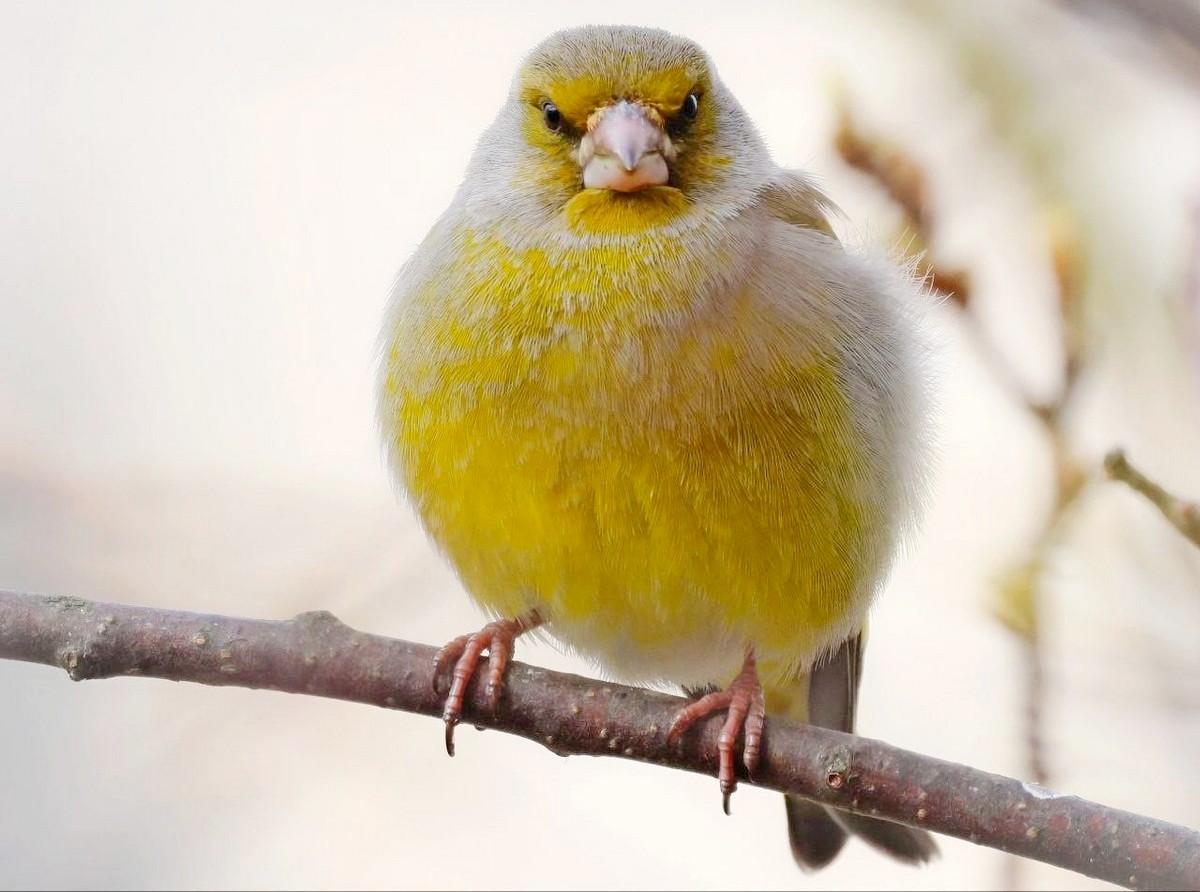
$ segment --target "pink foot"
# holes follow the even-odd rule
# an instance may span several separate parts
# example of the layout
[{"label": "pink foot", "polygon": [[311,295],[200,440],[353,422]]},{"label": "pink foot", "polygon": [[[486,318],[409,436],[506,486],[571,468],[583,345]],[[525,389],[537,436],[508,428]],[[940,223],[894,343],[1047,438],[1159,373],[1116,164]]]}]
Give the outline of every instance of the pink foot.
[{"label": "pink foot", "polygon": [[461,717],[466,689],[477,668],[484,650],[488,652],[487,698],[489,709],[495,711],[502,690],[504,674],[514,650],[515,638],[544,622],[536,610],[519,617],[491,622],[478,632],[458,637],[439,650],[435,658],[433,685],[435,692],[440,694],[445,687],[444,681],[448,668],[453,664],[448,693],[444,706],[443,719],[446,725],[445,740],[448,755],[454,756],[454,729]]},{"label": "pink foot", "polygon": [[719,765],[718,779],[723,796],[723,807],[726,814],[730,814],[730,798],[737,785],[734,766],[734,753],[738,735],[744,730],[742,760],[748,774],[752,777],[758,764],[765,721],[765,707],[763,690],[758,677],[754,653],[749,651],[739,674],[725,690],[709,693],[682,709],[675,719],[668,733],[668,743],[672,744],[700,719],[720,710],[729,710],[718,739]]}]

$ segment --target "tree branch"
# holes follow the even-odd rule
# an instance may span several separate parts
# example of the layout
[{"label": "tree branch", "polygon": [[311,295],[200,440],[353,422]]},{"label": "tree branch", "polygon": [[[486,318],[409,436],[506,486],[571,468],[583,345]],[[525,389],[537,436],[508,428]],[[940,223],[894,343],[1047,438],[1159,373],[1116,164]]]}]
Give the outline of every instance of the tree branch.
[{"label": "tree branch", "polygon": [[1200,546],[1200,505],[1174,496],[1132,466],[1123,450],[1114,448],[1104,458],[1104,467],[1109,479],[1121,481],[1148,499],[1174,527],[1195,545]]},{"label": "tree branch", "polygon": [[[1026,783],[898,749],[878,741],[772,718],[755,784],[858,813],[900,821],[1056,865],[1131,888],[1200,888],[1200,834],[1179,826],[1103,806]],[[440,717],[443,704],[430,683],[435,648],[352,630],[327,612],[304,613],[289,621],[265,621],[93,602],[77,598],[0,591],[0,657],[59,666],[75,681],[129,675],[310,694]],[[512,663],[498,715],[485,712],[483,684],[470,685],[464,717],[470,723],[527,737],[560,754],[611,755],[715,776],[720,715],[701,722],[677,749],[666,746],[666,730],[683,702],[682,698]]]}]

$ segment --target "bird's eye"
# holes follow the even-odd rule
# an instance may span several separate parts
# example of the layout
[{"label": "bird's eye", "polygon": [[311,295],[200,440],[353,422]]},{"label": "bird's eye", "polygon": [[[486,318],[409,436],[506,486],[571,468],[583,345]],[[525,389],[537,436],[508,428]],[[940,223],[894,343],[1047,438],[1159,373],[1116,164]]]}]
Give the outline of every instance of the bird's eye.
[{"label": "bird's eye", "polygon": [[683,118],[687,120],[695,120],[698,114],[699,108],[699,95],[695,92],[691,92],[686,97],[681,108],[680,112]]},{"label": "bird's eye", "polygon": [[545,124],[550,131],[554,132],[559,132],[562,128],[563,123],[561,112],[555,104],[547,100],[541,104],[541,108]]}]

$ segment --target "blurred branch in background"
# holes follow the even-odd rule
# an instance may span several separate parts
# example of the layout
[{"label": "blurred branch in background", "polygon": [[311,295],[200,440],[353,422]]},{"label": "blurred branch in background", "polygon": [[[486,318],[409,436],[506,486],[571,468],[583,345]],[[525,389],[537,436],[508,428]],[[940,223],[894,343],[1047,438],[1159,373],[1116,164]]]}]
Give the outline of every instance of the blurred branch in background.
[{"label": "blurred branch in background", "polygon": [[[961,79],[981,111],[980,142],[1014,162],[1031,201],[1017,230],[1035,235],[1031,259],[1050,273],[1056,335],[1048,389],[1027,385],[1020,340],[995,338],[979,312],[993,292],[1004,307],[1022,307],[1022,277],[999,276],[988,292],[985,266],[972,260],[965,271],[945,271],[938,231],[958,221],[951,209],[935,214],[931,193],[941,186],[935,161],[918,162],[917,143],[897,145],[862,127],[843,102],[835,145],[844,162],[869,177],[903,215],[899,231],[891,234],[917,260],[931,290],[944,296],[962,334],[1004,394],[1043,430],[1051,469],[1047,506],[1019,554],[995,587],[994,615],[1018,637],[1023,667],[1024,760],[1030,777],[1048,784],[1051,771],[1045,743],[1055,717],[1047,713],[1049,677],[1054,678],[1056,697],[1069,682],[1060,666],[1084,655],[1060,653],[1066,589],[1057,590],[1066,545],[1076,560],[1087,551],[1078,534],[1092,527],[1099,456],[1106,445],[1123,438],[1120,428],[1095,436],[1096,417],[1114,408],[1136,432],[1136,413],[1123,413],[1114,383],[1167,401],[1166,389],[1147,385],[1137,372],[1162,359],[1146,353],[1144,337],[1162,308],[1172,317],[1164,333],[1191,359],[1192,395],[1200,394],[1200,203],[1193,186],[1163,200],[1142,203],[1148,213],[1171,216],[1181,208],[1190,213],[1188,274],[1178,279],[1143,239],[1138,215],[1112,197],[1127,184],[1119,166],[1096,164],[1097,150],[1121,129],[1136,133],[1145,83],[1131,81],[1128,93],[1108,92],[1118,80],[1091,79],[1099,57],[1128,73],[1168,75],[1189,91],[1200,87],[1200,6],[1193,2],[1061,2],[1047,3],[1069,13],[1040,20],[1059,39],[1027,39],[1020,28],[993,27],[1000,19],[935,4],[917,7],[943,33]],[[1139,474],[1120,454],[1112,454],[1104,469],[1148,497],[1180,531],[1196,542],[1198,511]],[[1079,749],[1053,753],[1063,774],[1077,773]],[[1003,886],[1020,888],[1021,861],[1007,860]],[[1133,607],[1135,618],[1164,609],[1169,597],[1149,608]],[[1098,58],[1075,50],[1083,46],[1102,49]],[[1127,365],[1116,375],[1114,357],[1124,354]]]},{"label": "blurred branch in background", "polygon": [[905,231],[900,240],[913,246],[929,286],[959,311],[963,326],[996,381],[1043,426],[1052,452],[1055,471],[1052,505],[1023,562],[1009,572],[999,587],[995,612],[998,618],[1019,637],[1025,653],[1026,676],[1025,743],[1030,775],[1039,785],[1050,782],[1041,736],[1046,687],[1041,649],[1039,596],[1048,553],[1060,543],[1071,512],[1087,481],[1086,462],[1072,451],[1064,424],[1085,362],[1085,343],[1078,309],[1080,279],[1079,244],[1070,216],[1061,208],[1051,208],[1044,213],[1043,237],[1057,286],[1062,352],[1062,382],[1054,398],[1041,402],[1026,393],[1008,359],[981,324],[969,295],[969,273],[943,268],[932,249],[935,222],[926,202],[925,176],[917,162],[900,149],[857,130],[848,110],[843,108],[834,145],[845,162],[877,181],[904,213]]},{"label": "blurred branch in background", "polygon": [[[1120,48],[1140,65],[1157,68],[1200,93],[1200,5],[1193,0],[1176,0],[1169,2],[1152,0],[1056,0],[1061,7],[1120,41]],[[1181,328],[1193,361],[1192,375],[1196,392],[1200,394],[1200,194],[1192,199],[1191,229],[1191,254],[1182,291]]]},{"label": "blurred branch in background", "polygon": [[1057,0],[1060,6],[1081,18],[1138,40],[1143,57],[1166,67],[1176,74],[1189,79],[1200,85],[1200,9],[1191,0]]},{"label": "blurred branch in background", "polygon": [[970,304],[970,280],[966,270],[939,266],[929,251],[932,227],[932,215],[926,201],[927,189],[925,174],[918,165],[900,149],[881,140],[866,137],[855,125],[848,107],[843,102],[834,141],[838,153],[847,164],[875,179],[903,212],[910,227],[903,241],[907,255],[917,263],[917,273],[924,278],[933,291],[964,308]]},{"label": "blurred branch in background", "polygon": [[[911,824],[1052,864],[1131,888],[1179,889],[1200,888],[1200,833],[1185,828],[851,735],[772,718],[767,746],[753,784],[851,811]],[[129,675],[324,696],[440,717],[443,705],[431,682],[435,648],[355,631],[325,611],[306,613],[281,623],[0,591],[0,657],[63,667],[74,681]],[[489,714],[485,686],[478,677],[469,689],[464,718],[476,725],[518,734],[560,754],[611,755],[715,776],[722,716],[707,719],[678,748],[667,745],[666,731],[684,701],[680,697],[514,664],[510,664],[500,714]]]},{"label": "blurred branch in background", "polygon": [[1130,463],[1123,450],[1115,449],[1106,456],[1104,463],[1105,470],[1110,479],[1122,482],[1148,499],[1176,529],[1196,545],[1200,547],[1200,505],[1178,498],[1144,475]]}]

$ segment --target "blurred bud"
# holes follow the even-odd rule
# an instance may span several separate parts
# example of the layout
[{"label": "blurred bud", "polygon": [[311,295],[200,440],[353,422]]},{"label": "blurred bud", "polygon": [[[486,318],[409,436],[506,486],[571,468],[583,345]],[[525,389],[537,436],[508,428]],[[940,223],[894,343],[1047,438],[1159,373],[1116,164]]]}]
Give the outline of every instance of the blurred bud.
[{"label": "blurred bud", "polygon": [[1037,605],[1042,567],[1040,561],[1030,560],[1013,567],[1000,579],[996,587],[996,600],[993,606],[993,615],[1012,631],[1023,639],[1036,640],[1038,628],[1038,612]]}]

